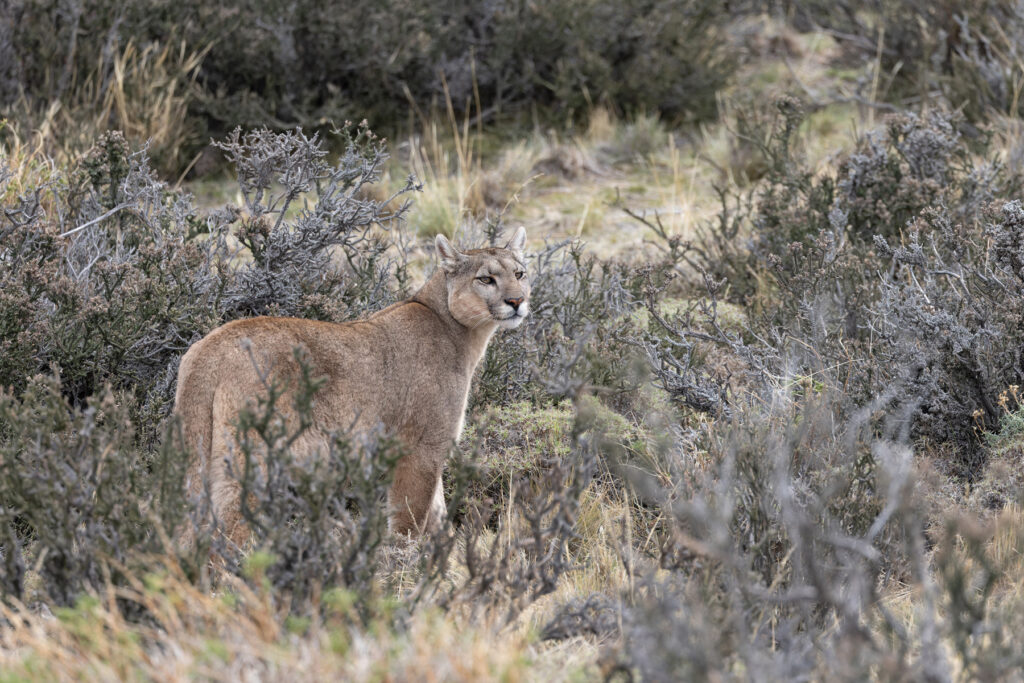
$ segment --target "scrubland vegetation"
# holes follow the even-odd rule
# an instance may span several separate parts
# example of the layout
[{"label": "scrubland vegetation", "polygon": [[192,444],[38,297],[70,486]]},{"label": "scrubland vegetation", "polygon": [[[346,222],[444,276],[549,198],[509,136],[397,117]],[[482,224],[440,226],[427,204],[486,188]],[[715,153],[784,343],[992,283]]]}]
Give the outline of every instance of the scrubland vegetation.
[{"label": "scrubland vegetation", "polygon": [[[591,680],[1019,680],[1024,659],[1024,211],[1021,168],[1022,8],[1012,2],[669,3],[568,0],[546,3],[360,3],[343,13],[320,3],[253,0],[225,10],[188,3],[9,3],[0,13],[0,575],[0,679]],[[294,462],[273,383],[254,409],[237,416],[247,462],[267,456],[269,468],[243,467],[251,545],[240,550],[208,532],[187,552],[173,542],[174,531],[196,526],[207,502],[185,500],[182,439],[171,413],[178,361],[189,345],[225,321],[256,315],[288,315],[344,322],[406,297],[433,268],[432,236],[443,232],[465,246],[499,243],[506,226],[528,226],[533,313],[519,330],[495,337],[475,381],[465,432],[444,474],[448,520],[439,532],[408,545],[388,536],[382,500],[400,446],[383,435],[338,434],[320,461]],[[295,408],[308,411],[321,379],[309,373]]]}]

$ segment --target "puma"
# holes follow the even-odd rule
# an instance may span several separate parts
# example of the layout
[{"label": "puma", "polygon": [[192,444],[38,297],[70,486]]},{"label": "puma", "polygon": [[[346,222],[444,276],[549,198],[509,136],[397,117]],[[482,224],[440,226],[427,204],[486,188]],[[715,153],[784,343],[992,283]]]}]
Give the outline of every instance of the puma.
[{"label": "puma", "polygon": [[[397,463],[387,500],[390,531],[399,534],[416,534],[435,529],[446,513],[442,491],[442,470],[448,451],[461,432],[472,376],[495,330],[519,327],[529,311],[530,288],[522,256],[527,233],[521,226],[505,247],[459,251],[441,234],[435,239],[440,267],[410,299],[390,306],[362,320],[337,324],[302,319],[262,317],[236,321],[220,326],[192,346],[180,361],[175,406],[191,456],[186,484],[195,501],[208,481],[213,510],[225,533],[241,547],[250,536],[240,511],[240,484],[230,473],[229,462],[240,472],[235,423],[239,410],[266,390],[253,359],[270,368],[271,377],[283,386],[294,386],[300,367],[293,350],[301,348],[315,375],[324,379],[312,406],[312,424],[291,447],[296,458],[313,458],[326,447],[329,434],[352,426],[365,430],[381,426],[400,441],[404,454]],[[294,405],[287,388],[277,405]],[[296,417],[285,412],[286,421]]]}]

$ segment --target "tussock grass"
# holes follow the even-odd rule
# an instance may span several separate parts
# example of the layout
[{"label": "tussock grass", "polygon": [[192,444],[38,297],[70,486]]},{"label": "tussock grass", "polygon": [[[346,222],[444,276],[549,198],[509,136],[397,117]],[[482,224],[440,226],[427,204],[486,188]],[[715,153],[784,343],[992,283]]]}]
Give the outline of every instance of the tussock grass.
[{"label": "tussock grass", "polygon": [[188,169],[196,159],[181,156],[194,148],[202,133],[197,122],[189,116],[189,107],[194,101],[195,83],[207,49],[191,49],[183,42],[169,41],[161,46],[153,44],[139,45],[130,40],[108,56],[106,49],[96,56],[94,69],[67,84],[67,96],[50,101],[38,117],[34,109],[40,105],[21,97],[7,113],[9,119],[7,135],[17,145],[23,145],[54,159],[59,163],[67,163],[87,150],[100,135],[111,129],[122,130],[132,141],[146,143],[157,166],[163,170]]}]

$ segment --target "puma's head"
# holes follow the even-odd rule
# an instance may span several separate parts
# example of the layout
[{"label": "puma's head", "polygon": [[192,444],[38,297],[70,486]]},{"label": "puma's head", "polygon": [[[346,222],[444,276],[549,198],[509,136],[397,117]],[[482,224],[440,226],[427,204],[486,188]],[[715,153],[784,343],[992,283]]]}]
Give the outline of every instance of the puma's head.
[{"label": "puma's head", "polygon": [[519,227],[505,248],[488,248],[460,252],[442,235],[436,236],[436,244],[440,258],[440,264],[446,275],[449,311],[456,321],[471,329],[493,324],[506,329],[512,329],[522,323],[529,311],[529,298],[530,288],[523,257],[526,234],[525,227]]}]

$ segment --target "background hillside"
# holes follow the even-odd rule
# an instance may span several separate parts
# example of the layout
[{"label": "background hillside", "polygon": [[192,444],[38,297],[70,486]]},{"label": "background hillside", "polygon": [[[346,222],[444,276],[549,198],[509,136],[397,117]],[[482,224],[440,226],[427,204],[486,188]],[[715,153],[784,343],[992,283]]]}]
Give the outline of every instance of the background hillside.
[{"label": "background hillside", "polygon": [[[1024,439],[1024,207],[1021,192],[1024,9],[1017,2],[678,2],[597,0],[349,3],[255,0],[217,7],[191,2],[13,1],[0,12],[0,679],[592,680],[1017,680],[1024,665]],[[450,522],[434,536],[406,546],[388,537],[381,504],[397,445],[340,433],[321,462],[294,463],[274,387],[238,419],[246,458],[269,457],[272,466],[236,473],[249,491],[250,545],[234,549],[215,533],[184,554],[169,540],[175,529],[198,521],[206,501],[185,501],[182,440],[171,413],[178,361],[189,345],[225,321],[262,314],[350,321],[409,295],[433,269],[435,233],[468,247],[501,242],[520,223],[528,228],[533,312],[521,329],[495,337],[475,381],[465,433],[444,475]],[[317,377],[309,376],[304,396],[316,401]]]}]

